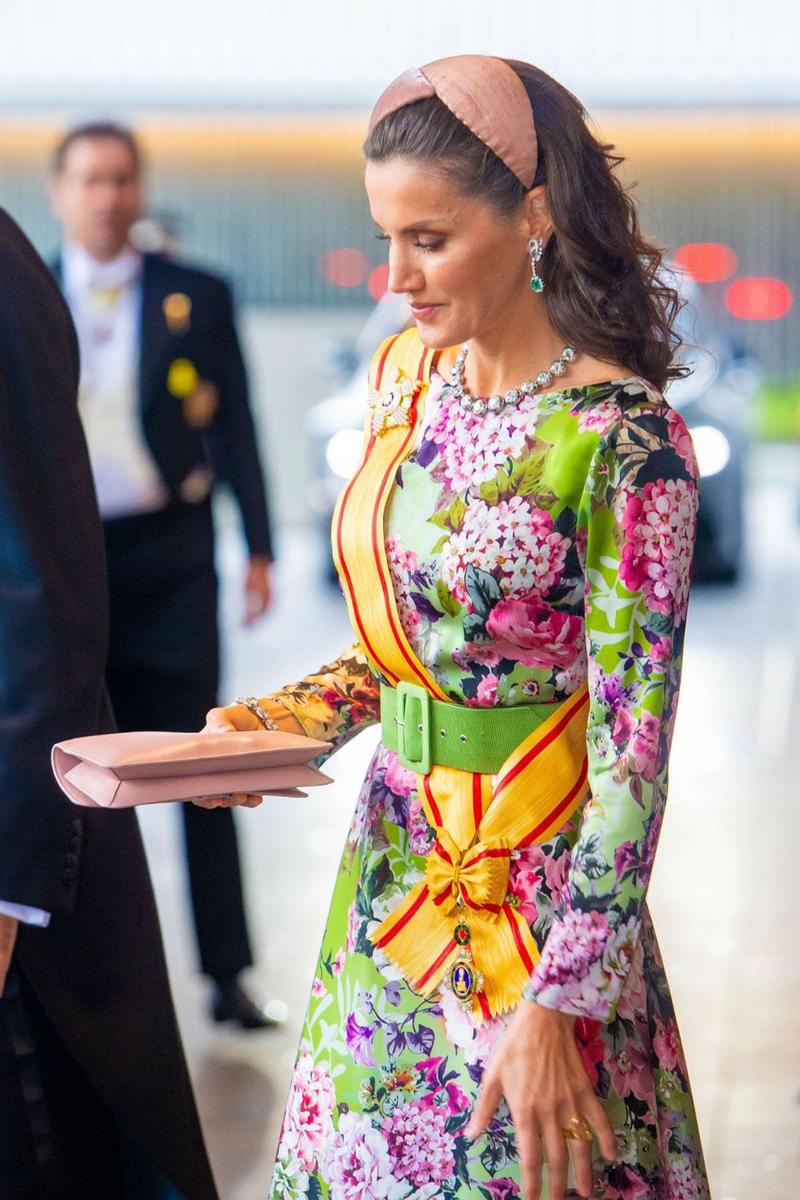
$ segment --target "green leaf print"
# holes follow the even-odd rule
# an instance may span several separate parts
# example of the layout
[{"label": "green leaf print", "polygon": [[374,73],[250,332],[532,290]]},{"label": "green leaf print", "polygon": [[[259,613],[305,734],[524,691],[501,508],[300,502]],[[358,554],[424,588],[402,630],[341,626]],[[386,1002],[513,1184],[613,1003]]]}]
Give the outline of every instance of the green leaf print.
[{"label": "green leaf print", "polygon": [[485,619],[491,610],[502,598],[502,592],[499,585],[492,575],[471,563],[466,566],[464,578],[465,587],[476,613],[481,615]]},{"label": "green leaf print", "polygon": [[442,579],[438,579],[436,586],[436,595],[439,606],[442,612],[449,616],[454,617],[458,616],[461,611],[461,606]]},{"label": "green leaf print", "polygon": [[456,497],[449,506],[435,512],[430,518],[431,523],[455,533],[461,528],[468,507],[460,497]]}]

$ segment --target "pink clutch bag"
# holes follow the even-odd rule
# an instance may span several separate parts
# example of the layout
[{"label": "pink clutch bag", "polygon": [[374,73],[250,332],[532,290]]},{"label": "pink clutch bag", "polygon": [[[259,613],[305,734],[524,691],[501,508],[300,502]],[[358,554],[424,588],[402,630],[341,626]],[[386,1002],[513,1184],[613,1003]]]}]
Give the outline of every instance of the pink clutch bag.
[{"label": "pink clutch bag", "polygon": [[88,807],[121,808],[242,792],[302,797],[301,788],[329,783],[330,779],[309,763],[328,748],[331,744],[291,733],[266,731],[250,732],[194,733],[157,732],[129,732],[81,737],[58,743],[52,748],[52,766],[58,784],[73,803]]}]

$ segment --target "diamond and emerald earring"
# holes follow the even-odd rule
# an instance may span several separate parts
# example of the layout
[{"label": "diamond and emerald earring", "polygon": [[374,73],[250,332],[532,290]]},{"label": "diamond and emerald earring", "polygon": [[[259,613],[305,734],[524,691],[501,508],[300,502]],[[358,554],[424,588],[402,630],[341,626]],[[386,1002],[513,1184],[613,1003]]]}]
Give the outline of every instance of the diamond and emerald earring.
[{"label": "diamond and emerald earring", "polygon": [[544,250],[544,243],[542,239],[536,238],[531,238],[528,243],[531,266],[531,271],[530,288],[535,293],[541,293],[544,289],[545,284],[537,272],[537,265],[543,254]]}]

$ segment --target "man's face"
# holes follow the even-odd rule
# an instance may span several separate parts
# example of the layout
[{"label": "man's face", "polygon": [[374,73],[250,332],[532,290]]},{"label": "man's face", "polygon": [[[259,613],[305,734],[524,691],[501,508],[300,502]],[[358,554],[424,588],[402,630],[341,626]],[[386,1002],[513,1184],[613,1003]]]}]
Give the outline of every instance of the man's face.
[{"label": "man's face", "polygon": [[63,226],[66,239],[80,244],[93,257],[101,261],[108,260],[119,254],[126,244],[131,227],[141,213],[142,193],[140,173],[129,147],[119,138],[112,136],[80,137],[68,149],[62,169],[53,181],[51,195],[53,211]]}]

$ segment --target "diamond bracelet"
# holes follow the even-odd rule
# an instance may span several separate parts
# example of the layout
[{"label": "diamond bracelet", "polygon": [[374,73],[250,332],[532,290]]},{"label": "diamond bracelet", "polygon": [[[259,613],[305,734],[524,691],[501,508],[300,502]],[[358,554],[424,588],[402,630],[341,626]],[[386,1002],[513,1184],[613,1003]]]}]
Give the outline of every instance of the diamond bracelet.
[{"label": "diamond bracelet", "polygon": [[256,697],[251,696],[247,697],[239,697],[234,702],[245,707],[259,720],[266,730],[273,731],[279,731],[279,727],[260,703]]}]

